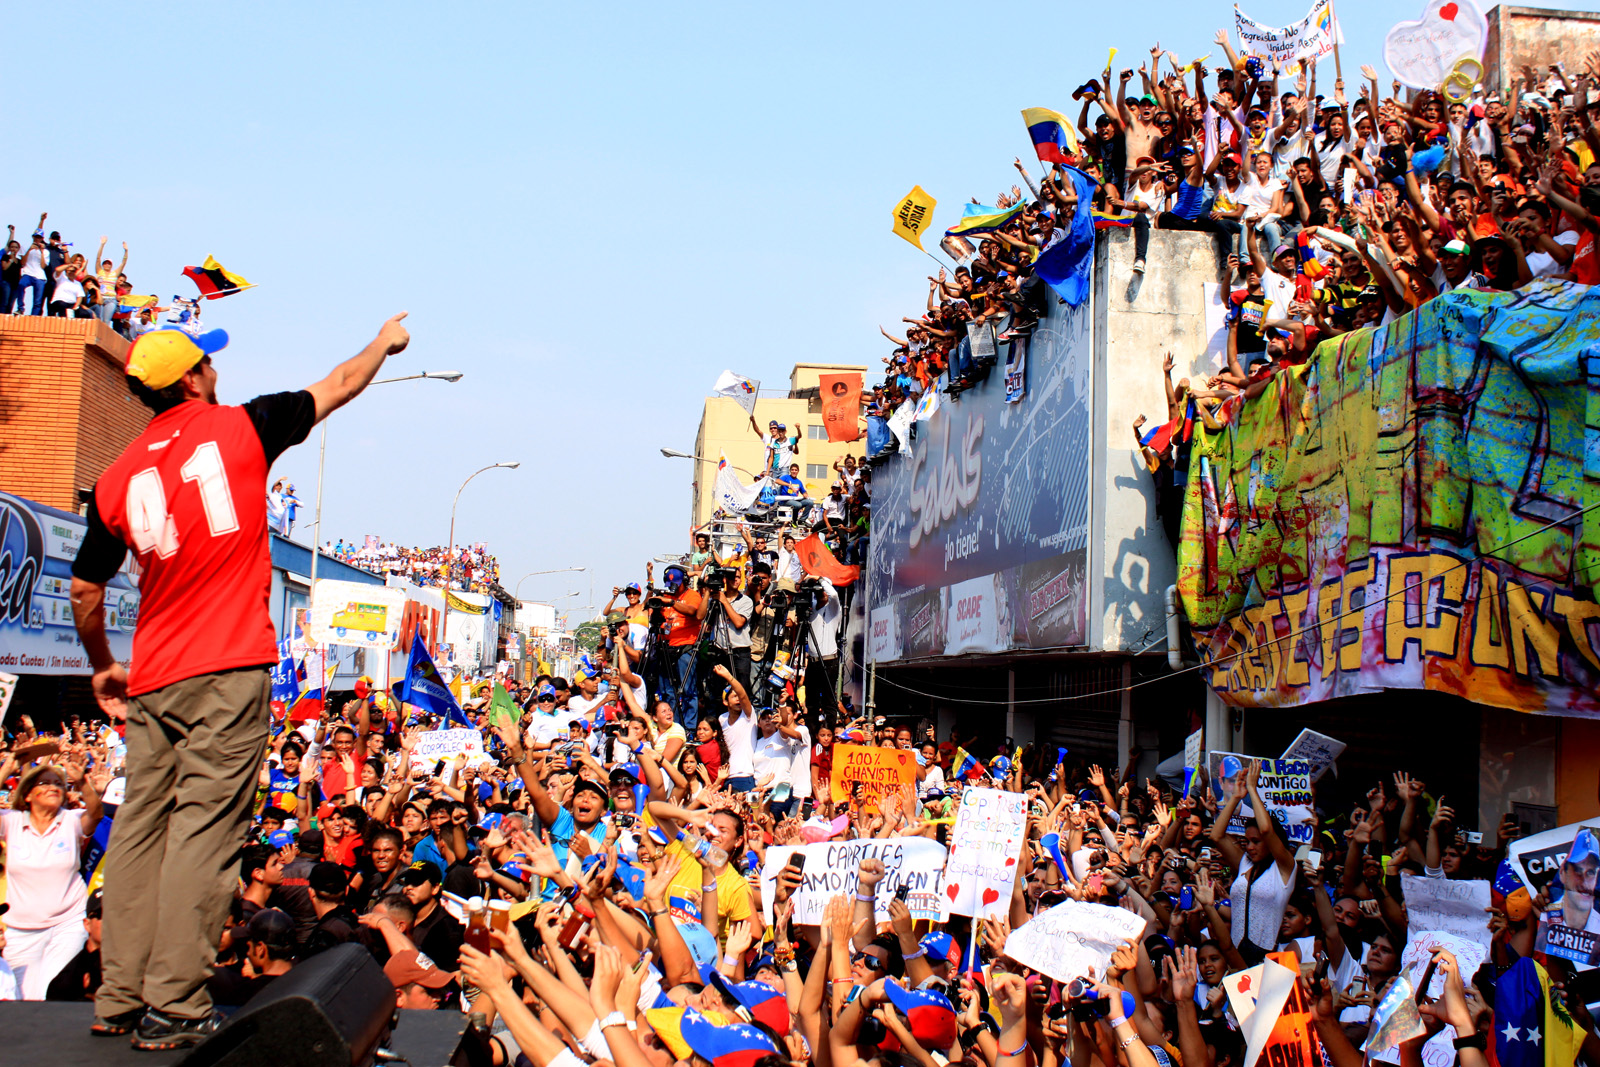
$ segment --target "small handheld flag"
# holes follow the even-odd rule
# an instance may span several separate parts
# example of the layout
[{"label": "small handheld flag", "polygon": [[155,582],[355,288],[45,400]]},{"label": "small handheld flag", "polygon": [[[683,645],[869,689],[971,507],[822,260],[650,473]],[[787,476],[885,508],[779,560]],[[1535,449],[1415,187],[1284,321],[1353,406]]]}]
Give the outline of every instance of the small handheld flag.
[{"label": "small handheld flag", "polygon": [[930,223],[937,201],[917,184],[896,206],[893,212],[893,232],[924,252],[920,239]]},{"label": "small handheld flag", "polygon": [[1002,228],[1021,214],[1023,206],[1020,202],[1010,208],[1004,209],[969,203],[963,206],[963,218],[946,231],[946,236],[962,235],[967,236],[992,232]]}]

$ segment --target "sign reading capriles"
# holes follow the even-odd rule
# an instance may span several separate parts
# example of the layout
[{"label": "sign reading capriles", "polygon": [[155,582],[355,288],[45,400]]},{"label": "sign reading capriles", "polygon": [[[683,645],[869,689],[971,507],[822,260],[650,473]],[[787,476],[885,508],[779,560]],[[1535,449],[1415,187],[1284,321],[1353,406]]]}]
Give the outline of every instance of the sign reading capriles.
[{"label": "sign reading capriles", "polygon": [[[1092,355],[1089,303],[1075,309],[1053,301],[1030,337],[997,347],[997,362],[984,381],[939,404],[931,417],[917,422],[912,454],[894,457],[874,470],[874,526],[868,565],[870,596],[868,651],[875,661],[1082,644],[1085,638]],[[1027,399],[1008,405],[1002,367],[1012,360],[1011,346],[1027,344]]]},{"label": "sign reading capriles", "polygon": [[[83,517],[0,492],[0,671],[13,674],[89,675],[93,671],[77,637],[70,600],[71,565],[82,542],[87,523]],[[133,631],[138,617],[139,595],[131,557],[108,585],[105,598],[106,630],[113,655],[126,665],[130,657]]]}]

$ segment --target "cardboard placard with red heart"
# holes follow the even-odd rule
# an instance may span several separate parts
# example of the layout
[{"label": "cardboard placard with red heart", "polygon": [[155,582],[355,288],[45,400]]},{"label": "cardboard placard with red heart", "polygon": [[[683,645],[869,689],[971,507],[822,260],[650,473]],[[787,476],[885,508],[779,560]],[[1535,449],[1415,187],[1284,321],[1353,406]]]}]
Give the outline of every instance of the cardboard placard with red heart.
[{"label": "cardboard placard with red heart", "polygon": [[1438,90],[1461,59],[1473,60],[1471,81],[1476,81],[1488,36],[1488,21],[1472,0],[1429,0],[1418,20],[1396,24],[1385,38],[1385,60],[1395,78],[1411,88]]},{"label": "cardboard placard with red heart", "polygon": [[1006,915],[1026,835],[1026,794],[986,788],[970,788],[963,791],[961,803],[951,835],[951,852],[944,871],[946,913],[980,918]]}]

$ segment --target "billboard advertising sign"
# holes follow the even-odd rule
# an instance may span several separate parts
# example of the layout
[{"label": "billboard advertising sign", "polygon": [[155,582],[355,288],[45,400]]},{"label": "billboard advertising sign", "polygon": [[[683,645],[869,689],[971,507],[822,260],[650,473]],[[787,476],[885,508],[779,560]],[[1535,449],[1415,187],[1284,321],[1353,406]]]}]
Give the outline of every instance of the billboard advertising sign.
[{"label": "billboard advertising sign", "polygon": [[[0,670],[11,674],[88,675],[93,672],[76,633],[70,600],[71,566],[82,543],[87,524],[81,516],[32,502],[18,496],[0,493]],[[113,655],[126,665],[131,655],[132,637],[138,616],[140,598],[131,554],[108,585],[105,597],[106,630]]]},{"label": "billboard advertising sign", "polygon": [[[868,569],[871,611],[869,652],[877,663],[955,654],[1080,645],[1086,640],[1092,349],[1089,303],[1075,309],[1051,300],[1049,312],[1029,337],[999,347],[994,368],[983,382],[940,404],[930,418],[917,422],[912,454],[893,458],[874,470],[874,520]],[[1028,380],[1025,401],[1007,404],[1002,365],[1023,364]],[[1009,348],[1028,345],[1025,364]]]}]

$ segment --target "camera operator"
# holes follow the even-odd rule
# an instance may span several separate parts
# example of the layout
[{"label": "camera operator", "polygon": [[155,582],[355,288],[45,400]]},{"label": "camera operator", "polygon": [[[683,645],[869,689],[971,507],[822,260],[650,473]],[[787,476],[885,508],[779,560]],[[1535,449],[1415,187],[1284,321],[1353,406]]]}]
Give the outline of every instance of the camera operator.
[{"label": "camera operator", "polygon": [[716,620],[712,635],[712,644],[715,650],[715,659],[728,665],[735,677],[749,692],[752,658],[751,617],[754,606],[752,599],[740,591],[739,571],[735,568],[715,568],[710,573],[707,594],[715,596],[722,609]]},{"label": "camera operator", "polygon": [[[839,660],[838,634],[843,614],[840,598],[830,579],[805,579],[801,590],[811,589],[816,599],[810,622],[810,629],[814,653],[806,668],[806,690],[811,707],[830,709],[833,715],[839,714],[834,682],[837,676]],[[786,542],[792,542],[792,538],[786,538]]]},{"label": "camera operator", "polygon": [[771,566],[763,561],[751,562],[746,588],[747,595],[752,604],[749,627],[752,685],[747,685],[747,691],[758,706],[765,706],[766,680],[760,666],[765,660],[769,644],[773,639],[773,633],[777,612],[767,596],[772,580]]},{"label": "camera operator", "polygon": [[651,601],[659,601],[667,631],[669,662],[657,680],[658,696],[673,703],[685,731],[693,732],[699,720],[695,672],[701,626],[710,604],[703,595],[687,588],[687,574],[681,566],[671,565],[663,571],[664,595]]}]

